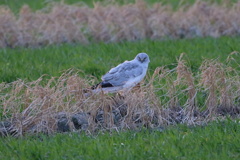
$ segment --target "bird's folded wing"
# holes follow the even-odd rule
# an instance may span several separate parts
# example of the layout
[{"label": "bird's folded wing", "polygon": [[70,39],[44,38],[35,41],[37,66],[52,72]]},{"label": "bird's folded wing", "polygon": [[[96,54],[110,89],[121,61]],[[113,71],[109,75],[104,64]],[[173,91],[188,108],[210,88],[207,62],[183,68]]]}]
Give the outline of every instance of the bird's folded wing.
[{"label": "bird's folded wing", "polygon": [[128,61],[121,64],[116,67],[111,69],[108,73],[103,76],[102,75],[102,80],[105,82],[111,83],[114,86],[119,86],[123,85],[129,80],[132,78],[136,77],[142,74],[143,72],[143,68],[137,63],[133,61]]}]

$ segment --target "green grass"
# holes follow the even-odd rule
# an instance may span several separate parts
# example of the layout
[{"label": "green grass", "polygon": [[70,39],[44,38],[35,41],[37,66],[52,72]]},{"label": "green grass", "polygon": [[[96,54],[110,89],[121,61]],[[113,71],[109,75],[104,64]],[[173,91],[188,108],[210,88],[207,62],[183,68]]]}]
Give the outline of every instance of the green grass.
[{"label": "green grass", "polygon": [[[40,0],[36,1],[30,0],[0,0],[0,5],[4,5],[7,6],[16,14],[18,13],[20,9],[24,4],[28,4],[33,10],[37,10],[41,9],[50,4],[53,2],[60,2],[63,0]],[[166,5],[166,4],[171,6],[175,9],[183,5],[192,5],[197,0],[180,0],[182,1],[176,0],[145,0],[147,3],[152,4],[161,2],[162,4]],[[105,5],[109,4],[109,0],[80,0],[82,1],[76,0],[64,0],[64,3],[69,4],[78,4],[89,5],[87,6],[93,7],[95,2],[100,2],[100,3]],[[121,5],[124,4],[135,3],[135,0],[116,0],[117,3]],[[205,0],[205,1],[213,3],[220,3],[225,0]],[[228,2],[230,2],[234,3],[238,1],[236,0],[232,0]]]},{"label": "green grass", "polygon": [[[171,160],[176,159],[196,159],[205,160],[209,159],[214,160],[240,159],[240,129],[239,120],[236,122],[230,120],[222,122],[213,122],[204,127],[188,127],[184,125],[168,126],[163,132],[146,130],[138,132],[134,131],[129,131],[111,134],[107,133],[91,136],[76,133],[58,134],[51,136],[42,135],[38,136],[29,136],[21,138],[5,137],[0,137],[0,159],[125,159],[167,159]],[[209,59],[218,58],[223,63],[231,51],[240,51],[240,37],[222,37],[217,39],[211,38],[202,38],[175,40],[156,41],[124,42],[116,44],[111,43],[107,44],[102,43],[86,45],[76,44],[67,44],[56,46],[49,46],[42,48],[32,48],[0,49],[0,82],[11,82],[20,78],[32,81],[37,79],[44,74],[52,76],[59,76],[64,69],[75,68],[82,70],[88,75],[93,75],[99,78],[111,68],[124,61],[133,59],[136,54],[140,52],[145,52],[149,54],[151,60],[149,71],[151,74],[157,66],[162,66],[166,65],[170,68],[176,67],[176,58],[184,51],[187,55],[188,64],[195,72],[205,58]],[[47,3],[53,1],[11,0],[1,0],[0,5],[7,5],[17,14],[23,4],[28,4],[34,11],[45,7]],[[174,0],[168,1],[164,0],[161,2],[170,4],[175,8],[179,7],[180,1]],[[84,3],[93,7],[92,0],[85,0]],[[66,3],[73,4],[79,0],[65,0]],[[193,3],[195,0],[182,1],[182,2]],[[120,0],[121,4],[125,3],[124,0]],[[156,2],[156,0],[151,0],[150,3]],[[134,2],[132,0],[127,2]]]},{"label": "green grass", "polygon": [[121,132],[121,134],[113,133],[114,134],[107,133],[96,136],[89,136],[82,134],[73,133],[65,134],[59,134],[52,136],[45,136],[21,138],[13,138],[9,137],[0,139],[0,159],[79,159],[110,159],[158,159],[181,160],[179,159],[200,160],[226,160],[230,159],[232,160],[240,158],[240,128],[239,121],[233,121],[230,120],[222,122],[213,122],[204,127],[188,127],[184,125],[179,125],[175,127],[170,127],[162,132],[156,131],[143,130],[139,132],[131,131]]},{"label": "green grass", "polygon": [[145,52],[149,54],[151,62],[149,68],[150,73],[152,73],[156,67],[166,65],[170,68],[176,67],[176,59],[182,52],[186,53],[189,66],[190,66],[195,72],[205,58],[212,59],[219,58],[220,62],[224,62],[229,54],[234,51],[240,51],[240,44],[239,46],[240,37],[223,37],[218,39],[210,38],[201,38],[177,40],[155,41],[125,42],[116,44],[117,43],[112,43],[108,44],[102,43],[86,45],[77,44],[73,45],[68,44],[57,46],[48,46],[48,47],[32,49],[28,48],[6,49],[0,49],[0,82],[11,82],[19,79],[25,79],[30,81],[38,79],[41,75],[46,74],[53,76],[57,76],[61,75],[62,71],[71,68],[76,68],[81,70],[88,75],[93,75],[99,78],[111,68],[124,61],[133,59],[138,52]]}]

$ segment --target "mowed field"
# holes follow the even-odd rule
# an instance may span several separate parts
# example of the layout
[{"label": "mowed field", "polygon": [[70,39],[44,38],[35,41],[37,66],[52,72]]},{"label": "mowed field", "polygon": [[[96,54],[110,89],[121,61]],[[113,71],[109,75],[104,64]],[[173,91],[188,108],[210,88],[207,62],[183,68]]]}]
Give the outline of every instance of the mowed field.
[{"label": "mowed field", "polygon": [[[232,117],[228,115],[226,116],[214,116],[212,122],[201,123],[201,125],[193,124],[189,125],[183,124],[164,125],[153,128],[144,127],[133,130],[127,130],[119,131],[114,129],[108,130],[103,130],[93,133],[89,132],[61,133],[56,133],[48,135],[40,133],[36,135],[26,135],[18,137],[0,137],[0,159],[220,159],[224,160],[229,159],[240,159],[240,125],[239,116]],[[216,60],[222,64],[227,64],[239,71],[239,58],[238,53],[240,50],[240,36],[232,37],[227,37],[211,38],[211,37],[187,39],[167,39],[159,41],[157,40],[141,40],[133,42],[109,43],[99,43],[81,44],[77,43],[71,44],[64,44],[36,47],[0,48],[0,80],[1,84],[11,83],[20,79],[26,82],[31,82],[36,80],[43,75],[47,75],[43,81],[47,83],[51,77],[59,78],[65,70],[71,69],[82,70],[77,75],[82,78],[91,76],[95,81],[100,81],[101,75],[105,74],[109,69],[124,61],[133,59],[137,53],[144,52],[148,53],[151,61],[149,65],[148,77],[152,76],[156,68],[165,66],[169,70],[176,68],[181,53],[185,53],[184,58],[187,65],[194,75],[200,75],[200,67],[206,59],[212,59]],[[34,1],[21,1],[21,3],[11,3],[6,1],[1,4],[10,6],[16,14],[20,6],[25,3],[30,5],[34,10],[44,7],[45,3],[31,3]],[[231,63],[228,61],[231,53],[235,53],[234,58]],[[177,6],[177,1],[171,1],[171,4]],[[8,94],[5,89],[1,96]],[[86,1],[87,5],[92,5],[92,2]],[[76,2],[68,0],[67,2],[71,4]],[[3,115],[0,119],[3,120],[7,115]],[[238,104],[239,98],[233,103]],[[231,72],[230,75],[233,74],[240,72]],[[206,101],[198,103],[203,105]]]}]

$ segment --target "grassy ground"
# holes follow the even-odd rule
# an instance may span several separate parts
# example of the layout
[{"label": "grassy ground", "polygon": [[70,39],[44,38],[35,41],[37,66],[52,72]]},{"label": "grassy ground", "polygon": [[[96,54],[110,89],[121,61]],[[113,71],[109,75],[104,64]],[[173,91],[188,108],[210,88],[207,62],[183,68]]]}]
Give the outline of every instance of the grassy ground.
[{"label": "grassy ground", "polygon": [[187,53],[189,65],[195,72],[204,59],[214,59],[219,58],[220,62],[224,62],[229,54],[234,51],[240,51],[239,41],[240,37],[223,37],[218,39],[210,38],[202,38],[178,40],[154,41],[128,42],[120,43],[116,44],[116,43],[107,44],[103,43],[87,45],[72,45],[50,46],[42,48],[30,49],[25,48],[11,49],[0,49],[0,82],[11,82],[18,79],[26,79],[30,81],[38,79],[41,75],[46,74],[53,76],[59,76],[64,69],[75,68],[82,70],[87,74],[89,74],[99,77],[105,73],[112,67],[126,60],[131,60],[140,52],[145,52],[149,54],[151,62],[149,71],[152,73],[156,67],[166,65],[170,68],[176,67],[176,59],[183,52]]},{"label": "grassy ground", "polygon": [[[0,159],[212,159],[240,159],[240,131],[239,120],[236,122],[229,120],[222,122],[213,122],[204,127],[189,127],[184,125],[168,126],[164,131],[140,131],[142,132],[130,131],[110,134],[109,132],[97,136],[74,133],[64,134],[57,134],[53,136],[42,135],[38,137],[34,136],[30,137],[18,138],[6,137],[8,138],[0,138]],[[152,73],[156,67],[166,65],[170,68],[176,67],[176,58],[183,52],[187,53],[188,59],[188,64],[196,73],[199,66],[205,58],[219,58],[220,62],[224,62],[228,55],[234,51],[240,51],[239,41],[239,37],[222,37],[217,39],[211,38],[201,38],[177,40],[155,41],[125,42],[116,44],[112,43],[108,44],[100,43],[96,44],[84,45],[75,44],[71,45],[67,44],[56,46],[50,46],[42,48],[34,48],[0,49],[0,82],[11,82],[19,79],[26,79],[30,81],[38,79],[41,75],[46,74],[53,76],[59,76],[63,70],[71,68],[76,68],[84,71],[88,75],[90,74],[99,77],[112,67],[126,60],[131,60],[138,52],[145,52],[149,54],[151,60],[149,72]],[[23,4],[28,4],[35,10],[42,8],[49,2],[24,0],[20,1],[14,0],[9,1],[3,0],[0,5],[8,5],[16,14]],[[174,7],[179,5],[179,1],[172,0],[164,3],[171,3]],[[64,0],[70,4],[75,3],[77,0]],[[92,6],[92,0],[85,1],[88,5]]]},{"label": "grassy ground", "polygon": [[240,142],[240,127],[239,122],[229,120],[222,122],[214,122],[204,127],[194,127],[190,128],[183,125],[179,125],[175,127],[171,127],[161,132],[159,131],[151,131],[147,130],[139,132],[133,131],[129,131],[119,134],[115,133],[111,134],[107,133],[96,136],[89,136],[75,133],[67,134],[60,134],[53,136],[45,136],[21,138],[17,138],[17,139],[9,137],[0,139],[1,144],[0,147],[0,159],[167,159],[171,160],[176,159],[193,159],[198,160],[206,159],[217,160],[240,159],[240,150],[239,146]]},{"label": "grassy ground", "polygon": [[[9,7],[13,11],[17,14],[18,13],[20,8],[25,4],[29,5],[33,10],[38,10],[44,8],[45,6],[55,2],[61,2],[61,0],[49,0],[41,1],[23,0],[10,0],[12,1],[6,0],[1,0],[0,3],[0,5],[4,5]],[[63,2],[67,4],[72,4],[87,5],[91,7],[95,6],[94,5],[94,3],[99,2],[103,4],[108,4],[112,2],[120,4],[124,4],[133,3],[136,1],[134,0],[119,0],[114,2],[114,0],[81,0],[83,1],[75,0],[64,0]],[[157,2],[159,3],[160,2],[165,5],[169,5],[176,9],[177,8],[183,5],[190,5],[197,1],[195,0],[180,0],[182,1],[176,0],[147,0],[149,1],[144,0],[150,4],[153,4]],[[224,1],[225,0],[206,0],[204,1],[215,3],[220,3]],[[234,3],[238,1],[236,0],[230,0],[232,1],[228,1],[228,3],[230,2]]]}]

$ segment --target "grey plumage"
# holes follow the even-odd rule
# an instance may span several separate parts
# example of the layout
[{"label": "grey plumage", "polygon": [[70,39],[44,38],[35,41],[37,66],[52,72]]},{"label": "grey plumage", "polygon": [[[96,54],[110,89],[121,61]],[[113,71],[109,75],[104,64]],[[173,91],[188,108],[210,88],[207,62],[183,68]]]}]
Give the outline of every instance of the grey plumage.
[{"label": "grey plumage", "polygon": [[130,62],[124,62],[124,64],[121,64],[116,67],[112,69],[106,74],[103,76],[102,77],[103,82],[107,82],[113,85],[114,86],[119,86],[124,85],[125,82],[131,78],[137,77],[143,73],[143,69],[137,69],[139,68],[139,64],[133,64]]},{"label": "grey plumage", "polygon": [[[130,61],[126,61],[113,68],[108,72],[104,75],[101,77],[102,81],[98,86],[100,85],[101,86],[100,90],[106,92],[115,92],[121,90],[128,89],[128,90],[135,86],[137,84],[143,79],[146,74],[149,62],[150,62],[149,57],[146,53],[139,53],[134,59]],[[99,87],[98,88],[94,88],[94,92],[98,92],[99,91]]]}]

